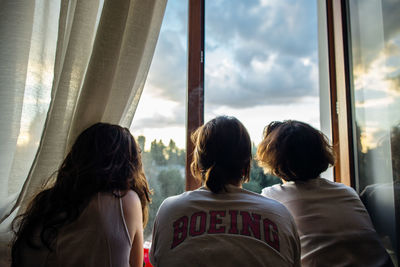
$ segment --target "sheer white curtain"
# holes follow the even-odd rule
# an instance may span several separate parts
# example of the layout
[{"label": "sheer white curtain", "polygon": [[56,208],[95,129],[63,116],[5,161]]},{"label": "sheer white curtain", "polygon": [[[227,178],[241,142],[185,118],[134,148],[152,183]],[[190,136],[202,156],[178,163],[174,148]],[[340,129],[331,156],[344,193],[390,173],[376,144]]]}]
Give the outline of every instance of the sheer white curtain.
[{"label": "sheer white curtain", "polygon": [[[0,259],[6,259],[6,248],[11,235],[9,227],[11,221],[56,170],[69,147],[79,133],[94,122],[100,121],[129,126],[131,122],[144,85],[158,36],[167,0],[29,0],[2,0],[0,4],[0,177]],[[1,266],[6,263],[0,261]]]}]

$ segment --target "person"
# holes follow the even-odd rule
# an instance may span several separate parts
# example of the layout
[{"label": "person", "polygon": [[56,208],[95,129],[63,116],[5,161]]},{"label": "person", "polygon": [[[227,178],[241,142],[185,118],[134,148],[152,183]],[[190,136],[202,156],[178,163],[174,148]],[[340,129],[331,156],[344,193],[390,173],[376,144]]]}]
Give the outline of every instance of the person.
[{"label": "person", "polygon": [[149,190],[145,175],[142,167],[140,149],[127,128],[104,123],[96,123],[81,133],[58,170],[55,181],[50,187],[38,193],[28,207],[25,213],[15,219],[14,226],[16,235],[12,245],[12,266],[130,266],[143,266],[143,225],[147,220],[147,208],[149,201]]},{"label": "person", "polygon": [[242,183],[249,181],[250,165],[252,159],[250,138],[247,131],[240,121],[233,117],[221,116],[208,122],[193,133],[192,138],[194,144],[193,161],[191,165],[192,174],[203,181],[203,186],[197,190],[184,192],[183,194],[167,198],[160,206],[154,224],[150,257],[151,263],[155,266],[300,266],[300,245],[294,221],[287,209],[279,203],[273,200],[265,198],[258,194],[242,189]]},{"label": "person", "polygon": [[366,210],[355,191],[349,187],[320,177],[321,173],[325,171],[330,165],[334,165],[334,157],[333,148],[329,145],[326,136],[306,123],[292,120],[281,122],[272,122],[265,128],[263,140],[258,147],[256,157],[260,165],[268,171],[282,179],[284,184],[265,188],[262,192],[263,196],[277,200],[287,207],[293,216],[297,226],[301,242],[301,256],[302,266],[392,266],[391,260],[381,244]]}]

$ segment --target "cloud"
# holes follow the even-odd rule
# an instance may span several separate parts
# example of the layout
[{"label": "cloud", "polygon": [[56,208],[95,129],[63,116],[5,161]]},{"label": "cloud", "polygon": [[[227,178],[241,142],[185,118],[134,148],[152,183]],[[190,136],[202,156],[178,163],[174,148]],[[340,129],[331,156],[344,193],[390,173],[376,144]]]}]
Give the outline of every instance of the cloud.
[{"label": "cloud", "polygon": [[146,83],[150,85],[149,87],[156,88],[152,93],[153,95],[160,96],[166,99],[178,102],[183,102],[185,99],[186,91],[187,61],[186,63],[187,45],[187,4],[182,5],[181,1],[169,1],[166,10],[158,41],[152,63]]},{"label": "cloud", "polygon": [[[253,60],[249,69],[245,70],[226,62],[209,70],[206,81],[206,95],[207,103],[215,106],[222,105],[238,108],[244,108],[261,105],[268,105],[285,104],[297,102],[303,97],[318,95],[317,87],[318,77],[315,77],[317,73],[317,64],[308,63],[304,60],[296,59],[289,56],[284,58],[271,56],[265,61],[261,61]],[[235,73],[235,75],[230,74]]]},{"label": "cloud", "polygon": [[[216,1],[206,2],[206,43],[205,60],[206,64],[205,79],[205,88],[206,108],[211,108],[223,105],[235,108],[246,108],[251,106],[277,104],[283,104],[297,102],[301,97],[317,95],[318,71],[317,60],[317,11],[315,1],[304,0],[300,1],[262,1],[252,0],[246,1],[228,0]],[[154,95],[183,104],[186,98],[187,67],[185,31],[181,24],[187,24],[182,18],[186,19],[182,8],[175,10],[176,6],[168,6],[166,12],[165,21],[159,39],[147,82],[155,89]]]},{"label": "cloud", "polygon": [[286,104],[296,102],[302,97],[309,96],[316,96],[318,92],[317,23],[316,3],[312,1],[225,1],[209,1],[206,10],[206,38],[209,44],[206,53],[206,103],[214,106],[223,105],[238,108],[244,108],[257,105]]},{"label": "cloud", "polygon": [[[394,0],[386,1],[349,1],[350,25],[350,29],[349,33],[351,37],[349,43],[351,47],[351,52],[353,68],[362,68],[367,69],[371,67],[382,52],[391,60],[395,59],[398,55],[400,40],[400,28],[398,22],[398,15],[400,11],[400,6],[398,1]],[[393,65],[398,66],[398,58]]]},{"label": "cloud", "polygon": [[179,127],[183,125],[185,125],[185,107],[183,106],[177,106],[172,109],[172,114],[162,114],[158,112],[149,116],[142,117],[137,120],[134,121],[134,127],[137,129],[148,128],[146,129],[153,128]]},{"label": "cloud", "polygon": [[317,34],[317,10],[315,1],[304,0],[300,1],[288,0],[290,1],[269,1],[273,4],[267,4],[257,1],[247,1],[225,0],[223,1],[208,1],[206,7],[206,40],[215,46],[216,44],[220,46],[231,46],[237,44],[237,42],[244,42],[252,48],[259,51],[284,53],[303,57],[311,53],[316,49]]},{"label": "cloud", "polygon": [[394,0],[390,0],[386,1],[382,1],[382,12],[384,21],[384,25],[385,39],[388,40],[396,36],[400,33],[400,29],[398,21],[398,15],[400,12],[400,6],[398,1]]},{"label": "cloud", "polygon": [[186,91],[186,78],[187,74],[186,65],[186,49],[183,45],[176,41],[180,36],[177,32],[171,31],[166,31],[159,39],[154,57],[147,81],[153,87],[158,89],[153,93],[167,99],[179,102],[183,101],[185,99]]}]

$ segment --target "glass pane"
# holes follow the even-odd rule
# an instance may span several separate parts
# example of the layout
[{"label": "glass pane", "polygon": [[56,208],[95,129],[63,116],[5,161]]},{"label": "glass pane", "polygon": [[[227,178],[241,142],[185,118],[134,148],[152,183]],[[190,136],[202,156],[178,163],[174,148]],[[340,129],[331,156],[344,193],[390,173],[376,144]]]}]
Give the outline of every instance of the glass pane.
[{"label": "glass pane", "polygon": [[400,89],[399,85],[400,69],[400,24],[398,17],[400,10],[400,1],[356,0],[358,1],[349,1],[349,29],[351,72],[351,82],[353,117],[353,122],[356,165],[356,176],[357,188],[375,226],[385,246],[397,265],[398,257],[399,194],[400,190],[399,162],[400,142]]},{"label": "glass pane", "polygon": [[[289,0],[279,1],[213,0],[206,1],[205,24],[206,35],[205,68],[205,119],[208,120],[218,115],[232,115],[238,118],[247,127],[254,144],[261,142],[263,128],[272,121],[291,119],[300,120],[308,123],[320,129],[318,78],[318,32],[317,1],[303,0]],[[254,164],[251,182],[244,187],[259,193],[263,187],[280,181],[270,176],[264,176],[262,171]]]},{"label": "glass pane", "polygon": [[153,189],[152,202],[149,209],[149,221],[145,230],[145,241],[150,241],[154,219],[159,206],[166,197],[182,193],[185,187],[185,150],[186,134],[185,125],[186,81],[187,26],[187,1],[177,0],[169,0],[167,6],[157,45],[147,80],[131,127],[131,131],[142,149],[142,158],[145,172],[151,188]]}]

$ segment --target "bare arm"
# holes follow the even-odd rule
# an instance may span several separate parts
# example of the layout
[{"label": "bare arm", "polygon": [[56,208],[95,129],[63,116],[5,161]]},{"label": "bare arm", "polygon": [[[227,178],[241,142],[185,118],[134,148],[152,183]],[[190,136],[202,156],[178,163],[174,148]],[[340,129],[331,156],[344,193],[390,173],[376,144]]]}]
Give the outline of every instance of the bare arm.
[{"label": "bare arm", "polygon": [[135,191],[129,190],[122,199],[122,205],[125,219],[130,236],[132,241],[132,245],[131,249],[129,262],[132,267],[143,267],[143,235],[142,212],[140,200]]}]

